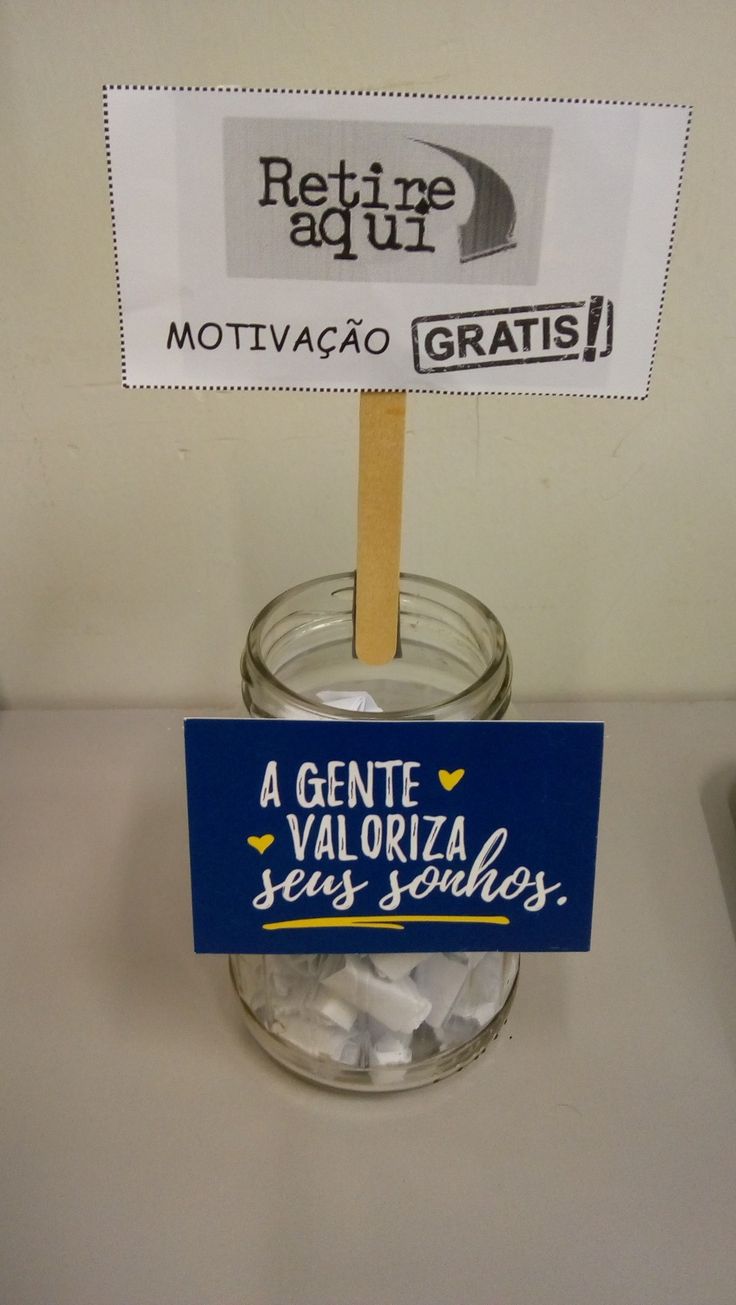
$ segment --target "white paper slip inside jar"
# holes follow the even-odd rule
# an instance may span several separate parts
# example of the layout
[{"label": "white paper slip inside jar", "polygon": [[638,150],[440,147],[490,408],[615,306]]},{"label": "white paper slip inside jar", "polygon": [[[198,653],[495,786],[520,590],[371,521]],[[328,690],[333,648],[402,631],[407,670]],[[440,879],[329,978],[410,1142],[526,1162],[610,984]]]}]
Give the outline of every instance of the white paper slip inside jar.
[{"label": "white paper slip inside jar", "polygon": [[426,959],[431,953],[390,953],[386,954],[369,954],[369,958],[378,974],[385,978],[397,980],[409,976],[420,962]]},{"label": "white paper slip inside jar", "polygon": [[463,986],[468,982],[470,972],[465,964],[451,955],[438,953],[430,956],[421,963],[414,972],[414,980],[420,992],[430,1003],[430,1010],[427,1021],[433,1029],[439,1028],[447,1018]]},{"label": "white paper slip inside jar", "polygon": [[367,961],[351,956],[347,956],[343,967],[325,981],[325,986],[359,1010],[371,1016],[393,1032],[412,1032],[424,1022],[431,1009],[431,1003],[422,996],[411,979],[386,980],[378,976]]}]

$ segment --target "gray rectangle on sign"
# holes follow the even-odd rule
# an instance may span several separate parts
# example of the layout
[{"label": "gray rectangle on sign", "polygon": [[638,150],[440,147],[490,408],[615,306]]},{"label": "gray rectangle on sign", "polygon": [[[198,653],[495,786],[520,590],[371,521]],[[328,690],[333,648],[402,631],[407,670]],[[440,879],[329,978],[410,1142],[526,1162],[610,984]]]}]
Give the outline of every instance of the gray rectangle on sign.
[{"label": "gray rectangle on sign", "polygon": [[229,117],[223,123],[226,258],[228,277],[365,282],[407,282],[500,285],[532,285],[537,281],[552,133],[550,126],[442,125]]}]

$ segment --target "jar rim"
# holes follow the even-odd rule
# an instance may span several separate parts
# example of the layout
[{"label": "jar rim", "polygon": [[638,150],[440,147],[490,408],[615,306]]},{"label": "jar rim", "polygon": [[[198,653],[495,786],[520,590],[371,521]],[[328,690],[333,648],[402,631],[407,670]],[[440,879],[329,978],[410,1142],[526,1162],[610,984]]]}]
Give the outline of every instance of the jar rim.
[{"label": "jar rim", "polygon": [[[491,626],[496,637],[493,656],[480,674],[461,690],[436,700],[419,710],[415,708],[391,711],[390,717],[395,720],[425,718],[429,713],[460,704],[481,692],[506,662],[506,672],[502,685],[492,701],[509,703],[511,683],[511,664],[505,632],[494,613],[478,598],[457,586],[447,582],[409,572],[400,572],[400,600],[404,581],[425,586],[438,595],[453,595]],[[258,676],[296,708],[307,709],[312,716],[324,716],[331,719],[365,720],[367,714],[325,704],[296,692],[268,666],[262,652],[262,638],[269,616],[285,599],[294,598],[320,584],[339,584],[354,590],[355,572],[345,571],[316,577],[283,590],[260,609],[250,626],[243,656],[243,673],[247,657]]]}]

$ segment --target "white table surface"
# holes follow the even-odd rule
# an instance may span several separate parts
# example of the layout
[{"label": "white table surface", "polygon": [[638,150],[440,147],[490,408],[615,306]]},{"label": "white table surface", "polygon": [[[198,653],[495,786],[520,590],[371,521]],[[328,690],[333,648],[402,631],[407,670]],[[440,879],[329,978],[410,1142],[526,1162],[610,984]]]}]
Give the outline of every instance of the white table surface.
[{"label": "white table surface", "polygon": [[448,1082],[414,1092],[378,1097],[344,1096],[305,1085],[271,1063],[247,1036],[221,957],[194,957],[191,940],[181,714],[173,710],[5,712],[0,718],[1,1139],[0,1300],[5,1305],[567,1305],[734,1305],[736,1291],[736,703],[525,707],[526,718],[603,718],[607,725],[598,885],[591,954],[526,956],[510,1021],[488,1055]]}]

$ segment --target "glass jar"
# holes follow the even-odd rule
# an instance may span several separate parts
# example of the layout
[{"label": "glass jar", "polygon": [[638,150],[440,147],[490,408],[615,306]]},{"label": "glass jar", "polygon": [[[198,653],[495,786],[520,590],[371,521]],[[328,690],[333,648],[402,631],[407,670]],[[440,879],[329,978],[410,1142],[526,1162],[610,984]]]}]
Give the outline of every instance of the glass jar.
[{"label": "glass jar", "polygon": [[[515,990],[519,961],[517,953],[375,954],[359,955],[235,955],[230,958],[231,975],[253,1036],[277,1061],[303,1077],[337,1088],[368,1091],[397,1090],[431,1083],[462,1068],[484,1051],[505,1020]],[[432,579],[402,574],[400,590],[400,655],[386,665],[372,666],[357,660],[353,653],[354,576],[349,573],[318,578],[281,594],[263,609],[251,626],[241,663],[243,699],[251,717],[362,720],[380,715],[402,721],[501,719],[509,710],[512,668],[503,629],[491,611],[464,591]]]}]

